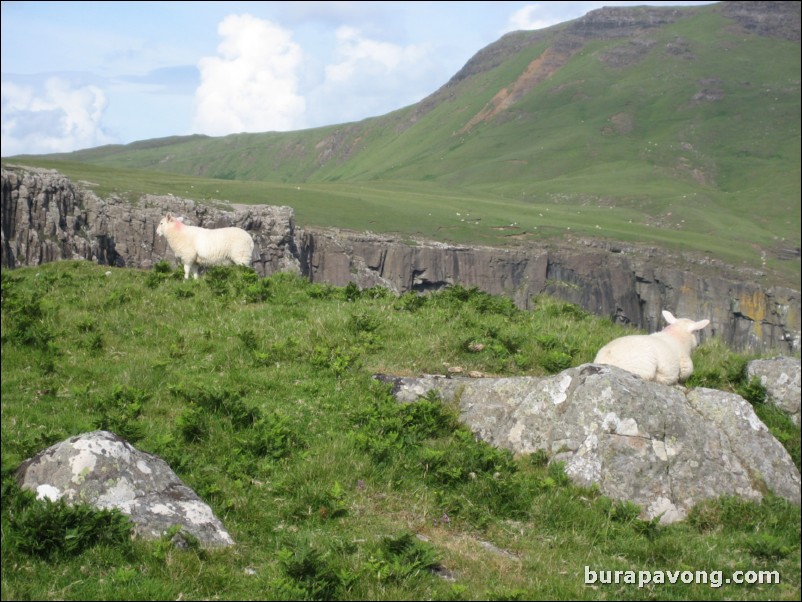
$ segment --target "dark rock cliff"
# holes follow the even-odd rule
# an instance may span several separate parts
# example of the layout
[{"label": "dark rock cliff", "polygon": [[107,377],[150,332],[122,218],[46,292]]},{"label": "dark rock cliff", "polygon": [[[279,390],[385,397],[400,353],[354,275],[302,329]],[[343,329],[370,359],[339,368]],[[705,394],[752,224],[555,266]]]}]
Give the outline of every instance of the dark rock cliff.
[{"label": "dark rock cliff", "polygon": [[3,168],[2,173],[2,264],[3,268],[34,265],[62,259],[85,259],[119,267],[149,268],[162,259],[175,260],[164,238],[157,236],[156,229],[162,216],[168,211],[187,217],[192,225],[210,228],[229,226],[241,227],[251,232],[255,242],[254,268],[263,275],[279,271],[299,269],[294,237],[294,212],[290,207],[256,206],[236,211],[219,209],[177,197],[145,195],[135,204],[113,197],[101,199],[92,192],[74,184],[66,177],[54,171],[31,168]]},{"label": "dark rock cliff", "polygon": [[579,305],[590,312],[651,331],[662,329],[661,310],[668,309],[679,316],[711,319],[711,325],[701,337],[718,336],[736,349],[794,351],[800,348],[800,292],[782,287],[765,288],[753,282],[752,274],[744,274],[742,279],[724,276],[724,266],[683,265],[681,258],[672,259],[657,249],[594,246],[590,243],[541,245],[520,249],[456,246],[424,241],[411,245],[386,237],[339,231],[306,231],[300,238],[299,246],[305,273],[312,280],[344,285],[353,280],[363,287],[383,285],[397,292],[437,290],[456,283],[511,297],[520,308],[529,308],[534,296],[544,293]]},{"label": "dark rock cliff", "polygon": [[718,336],[737,350],[794,352],[800,349],[800,292],[782,287],[763,287],[755,283],[755,275],[669,256],[659,250],[580,241],[515,249],[455,246],[428,241],[410,244],[388,237],[336,230],[296,229],[292,208],[260,206],[220,209],[169,196],[143,196],[135,205],[116,198],[101,199],[54,171],[5,167],[2,171],[2,268],[37,265],[61,259],[84,259],[121,267],[149,268],[162,259],[175,260],[165,240],[154,233],[161,217],[168,210],[187,217],[190,224],[212,228],[233,225],[245,228],[253,235],[256,245],[253,267],[263,276],[279,271],[295,271],[314,281],[343,286],[353,281],[363,287],[382,285],[398,293],[436,290],[455,284],[509,296],[522,308],[529,308],[534,296],[545,293],[579,305],[588,311],[651,331],[661,329],[660,310],[669,309],[676,315],[712,321],[701,337]]}]

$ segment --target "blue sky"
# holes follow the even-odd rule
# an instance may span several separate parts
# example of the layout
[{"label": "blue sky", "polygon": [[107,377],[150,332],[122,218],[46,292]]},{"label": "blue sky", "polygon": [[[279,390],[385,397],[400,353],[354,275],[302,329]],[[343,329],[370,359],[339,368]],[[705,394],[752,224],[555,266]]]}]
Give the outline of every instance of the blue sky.
[{"label": "blue sky", "polygon": [[698,5],[710,2],[526,2],[515,1],[423,2],[73,2],[2,1],[2,30],[2,156],[59,152],[174,135],[201,133],[216,136],[239,132],[288,131],[354,121],[383,114],[417,102],[447,82],[476,52],[512,30],[542,28],[580,17],[592,9],[613,5]]}]

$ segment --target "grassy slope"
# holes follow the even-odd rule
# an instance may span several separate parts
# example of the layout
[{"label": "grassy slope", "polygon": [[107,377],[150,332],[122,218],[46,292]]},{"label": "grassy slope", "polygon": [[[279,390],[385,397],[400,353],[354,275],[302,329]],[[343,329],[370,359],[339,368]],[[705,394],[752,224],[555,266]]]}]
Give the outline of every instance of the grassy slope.
[{"label": "grassy slope", "polygon": [[[400,407],[370,376],[373,372],[403,373],[440,372],[448,364],[495,374],[543,374],[588,361],[598,346],[623,330],[566,304],[541,298],[533,312],[517,312],[508,300],[457,290],[424,299],[314,285],[282,274],[261,281],[244,271],[222,268],[196,282],[184,282],[178,270],[109,269],[86,262],[62,262],[3,273],[2,322],[3,599],[672,599],[800,599],[800,517],[798,508],[773,498],[759,505],[725,498],[699,507],[688,522],[663,529],[636,519],[635,509],[570,485],[557,467],[546,467],[539,456],[515,459],[479,444],[456,425],[452,412],[435,401]],[[64,437],[100,427],[115,430],[143,449],[162,456],[215,509],[238,544],[226,552],[179,551],[166,542],[132,544],[124,537],[96,545],[91,518],[53,535],[49,554],[35,544],[67,512],[23,499],[5,479],[21,460]],[[584,566],[597,570],[703,570],[708,571],[777,570],[783,582],[769,585],[584,585]],[[714,342],[699,349],[694,358],[703,385],[732,386],[744,361]],[[769,415],[799,463],[799,428]],[[85,537],[84,550],[59,547]],[[483,351],[471,351],[473,341],[485,344]],[[454,579],[450,581],[430,571],[434,567]]]}]

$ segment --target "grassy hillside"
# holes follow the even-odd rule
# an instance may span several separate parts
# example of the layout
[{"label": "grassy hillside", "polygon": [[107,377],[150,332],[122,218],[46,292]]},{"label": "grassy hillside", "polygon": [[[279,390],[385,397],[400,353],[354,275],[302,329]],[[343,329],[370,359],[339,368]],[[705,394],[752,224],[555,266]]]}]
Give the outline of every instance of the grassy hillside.
[{"label": "grassy hillside", "polygon": [[[646,28],[634,36],[613,38],[579,32],[575,22],[540,31],[511,33],[481,52],[445,86],[416,105],[361,122],[288,133],[239,134],[218,138],[199,136],[167,138],[46,157],[25,157],[22,162],[55,166],[73,177],[106,182],[105,189],[145,190],[138,177],[152,187],[147,192],[171,192],[194,198],[222,198],[237,202],[287,204],[295,207],[300,225],[334,226],[422,236],[461,243],[517,244],[570,235],[655,244],[767,270],[766,282],[799,287],[800,201],[800,43],[750,32],[726,17],[721,5],[679,9],[684,17],[661,27]],[[93,178],[74,162],[139,172],[110,171]],[[192,185],[204,190],[204,196],[193,195]],[[194,183],[177,175],[203,178]]]},{"label": "grassy hillside", "polygon": [[[596,238],[662,247],[676,255],[717,258],[731,265],[762,269],[761,284],[769,286],[779,284],[799,289],[800,261],[781,258],[777,250],[794,247],[793,236],[781,237],[770,227],[761,228],[755,216],[720,213],[715,221],[702,203],[679,206],[669,200],[659,207],[638,207],[634,200],[628,205],[617,205],[608,198],[600,200],[588,193],[556,194],[541,202],[520,196],[444,186],[436,182],[389,181],[313,183],[294,184],[202,178],[144,170],[112,168],[90,164],[27,158],[23,161],[3,160],[3,164],[23,164],[56,169],[81,186],[96,190],[101,196],[114,195],[134,201],[144,194],[169,194],[225,207],[234,204],[267,204],[292,206],[298,226],[330,226],[436,240],[452,243],[498,246],[525,246],[532,243]],[[783,219],[789,228],[795,218]]]},{"label": "grassy hillside", "polygon": [[[573,306],[542,297],[532,312],[518,311],[509,300],[455,287],[428,297],[315,285],[285,274],[259,280],[251,270],[216,268],[198,281],[184,282],[181,272],[161,263],[153,270],[111,269],[86,262],[61,262],[2,273],[2,599],[379,599],[774,599],[800,599],[800,509],[770,496],[761,505],[727,498],[700,505],[686,522],[665,528],[637,519],[638,509],[570,484],[558,464],[547,465],[544,455],[516,458],[475,441],[457,422],[454,410],[434,399],[400,406],[371,374],[442,372],[450,365],[499,375],[546,374],[588,361],[599,345],[624,331]],[[10,474],[22,460],[56,441],[95,428],[111,429],[144,450],[162,456],[223,520],[238,545],[227,551],[178,550],[168,542],[130,542],[122,519],[35,501],[14,487]],[[735,571],[778,571],[782,582],[772,585],[584,585],[585,566],[593,570],[717,570],[725,580]],[[743,379],[744,359],[712,341],[696,350],[697,384],[754,392]],[[755,407],[799,463],[799,428],[759,402]]]}]

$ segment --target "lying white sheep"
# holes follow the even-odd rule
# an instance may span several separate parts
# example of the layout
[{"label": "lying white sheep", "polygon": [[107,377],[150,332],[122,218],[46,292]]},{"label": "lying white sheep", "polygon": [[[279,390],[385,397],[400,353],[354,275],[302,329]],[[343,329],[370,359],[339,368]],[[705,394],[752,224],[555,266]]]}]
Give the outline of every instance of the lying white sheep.
[{"label": "lying white sheep", "polygon": [[593,363],[612,365],[633,373],[646,380],[652,380],[663,384],[672,385],[686,380],[694,370],[690,352],[698,345],[694,332],[702,329],[709,324],[709,320],[694,321],[686,318],[676,319],[668,310],[661,313],[668,324],[662,331],[646,335],[633,335],[621,337],[612,341],[600,349]]},{"label": "lying white sheep", "polygon": [[231,227],[208,229],[185,224],[179,219],[168,213],[158,224],[157,234],[164,236],[176,256],[183,262],[186,280],[192,272],[193,278],[198,279],[199,266],[218,265],[232,263],[236,265],[250,266],[254,247],[254,242],[250,234],[241,228]]}]

